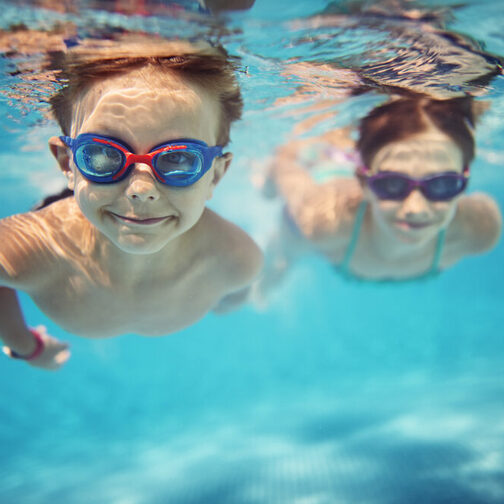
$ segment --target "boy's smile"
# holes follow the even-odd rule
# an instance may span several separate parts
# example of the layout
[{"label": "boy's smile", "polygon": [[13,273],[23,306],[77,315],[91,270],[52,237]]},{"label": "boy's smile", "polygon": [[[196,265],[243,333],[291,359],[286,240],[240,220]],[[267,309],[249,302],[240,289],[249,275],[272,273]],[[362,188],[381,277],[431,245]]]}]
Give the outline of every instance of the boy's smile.
[{"label": "boy's smile", "polygon": [[147,217],[143,218],[139,216],[132,217],[120,215],[111,212],[111,216],[112,215],[121,221],[135,225],[153,225],[158,224],[169,219],[173,219],[173,216],[157,217]]},{"label": "boy's smile", "polygon": [[[216,144],[219,121],[219,110],[217,100],[209,93],[170,74],[163,75],[163,85],[149,86],[143,78],[128,73],[97,84],[78,100],[75,107],[71,136],[87,133],[113,137],[131,146],[136,154],[146,154],[155,146],[174,139],[186,138],[203,141],[210,145]],[[215,159],[209,171],[193,184],[186,187],[173,187],[159,183],[149,165],[137,162],[128,176],[119,182],[108,184],[93,183],[82,176],[72,160],[67,176],[77,202],[85,217],[104,235],[124,252],[136,254],[147,254],[159,251],[168,243],[192,228],[200,218],[216,184],[229,164],[229,155]]]}]

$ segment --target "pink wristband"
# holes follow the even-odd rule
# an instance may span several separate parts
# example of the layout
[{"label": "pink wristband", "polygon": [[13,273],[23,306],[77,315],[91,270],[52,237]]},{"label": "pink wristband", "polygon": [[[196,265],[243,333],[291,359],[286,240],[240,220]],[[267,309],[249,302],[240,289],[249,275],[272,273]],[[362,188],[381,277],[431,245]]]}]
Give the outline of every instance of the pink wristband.
[{"label": "pink wristband", "polygon": [[17,353],[10,349],[10,356],[15,359],[20,359],[29,361],[34,359],[41,355],[45,347],[44,342],[39,332],[34,329],[30,329],[31,334],[35,337],[36,347],[32,353],[28,355],[21,355]]}]

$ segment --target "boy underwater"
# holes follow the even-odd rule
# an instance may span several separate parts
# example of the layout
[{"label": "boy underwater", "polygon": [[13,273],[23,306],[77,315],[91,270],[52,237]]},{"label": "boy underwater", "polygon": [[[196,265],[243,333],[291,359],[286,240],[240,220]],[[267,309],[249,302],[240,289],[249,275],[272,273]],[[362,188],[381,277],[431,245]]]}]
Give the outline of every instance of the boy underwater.
[{"label": "boy underwater", "polygon": [[43,312],[65,330],[76,335],[94,338],[110,337],[132,332],[146,336],[157,336],[175,332],[196,322],[212,309],[229,308],[257,275],[263,262],[259,248],[246,233],[204,206],[231,163],[232,153],[221,151],[229,141],[230,124],[241,117],[242,99],[233,70],[224,51],[204,43],[172,42],[122,43],[118,49],[78,46],[59,59],[60,77],[67,83],[51,100],[52,110],[64,134],[50,139],[48,144],[73,194],[38,210],[0,220],[0,336],[6,346],[3,351],[12,358],[24,359],[33,366],[57,370],[70,356],[67,345],[48,335],[43,329],[31,329],[25,324],[15,290],[25,291]]}]

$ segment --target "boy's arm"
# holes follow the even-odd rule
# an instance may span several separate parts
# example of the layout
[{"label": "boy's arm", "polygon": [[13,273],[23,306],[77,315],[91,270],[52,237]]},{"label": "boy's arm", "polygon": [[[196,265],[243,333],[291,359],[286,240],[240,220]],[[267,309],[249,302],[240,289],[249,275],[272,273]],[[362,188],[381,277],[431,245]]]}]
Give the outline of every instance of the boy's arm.
[{"label": "boy's arm", "polygon": [[34,337],[25,323],[18,300],[16,293],[13,289],[6,287],[0,287],[0,339],[14,352],[21,355],[31,355],[35,350],[37,345]]},{"label": "boy's arm", "polygon": [[[10,218],[0,221],[0,338],[5,344],[4,353],[10,357],[28,360],[31,365],[48,369],[57,369],[69,358],[68,345],[62,343],[48,335],[42,326],[36,330],[27,327],[19,303],[15,289],[29,290],[32,283],[35,284],[43,280],[43,272],[47,270],[39,264],[28,266],[33,244],[29,237],[16,228],[16,223],[23,219]],[[36,273],[30,274],[30,269],[34,269]],[[37,262],[34,256],[33,263]]]},{"label": "boy's arm", "polygon": [[213,309],[214,313],[223,314],[235,310],[249,299],[252,282],[258,277],[263,265],[263,256],[262,252],[255,242],[242,230],[234,226],[236,230],[232,241],[228,250],[233,253],[224,266],[225,270],[223,276],[226,280],[228,293],[224,295]]},{"label": "boy's arm", "polygon": [[70,355],[67,345],[48,335],[44,327],[40,326],[35,329],[28,328],[23,317],[16,293],[12,288],[0,287],[0,338],[5,344],[2,351],[8,356],[15,359],[27,360],[30,365],[49,370],[55,370],[59,368],[69,359]]},{"label": "boy's arm", "polygon": [[251,292],[251,286],[249,285],[237,291],[231,293],[223,297],[213,309],[213,312],[219,314],[224,314],[235,310],[245,303],[249,299]]}]

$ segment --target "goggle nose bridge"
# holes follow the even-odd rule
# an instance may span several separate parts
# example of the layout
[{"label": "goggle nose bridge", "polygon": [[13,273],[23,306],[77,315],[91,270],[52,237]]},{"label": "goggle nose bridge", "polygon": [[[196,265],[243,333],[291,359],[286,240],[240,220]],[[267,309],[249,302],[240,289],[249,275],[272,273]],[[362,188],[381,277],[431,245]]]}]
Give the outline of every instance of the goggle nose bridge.
[{"label": "goggle nose bridge", "polygon": [[417,191],[422,194],[422,196],[428,199],[427,196],[428,190],[426,184],[419,180],[413,179],[408,180],[408,185],[405,192],[406,192],[406,197],[408,197],[415,191]]},{"label": "goggle nose bridge", "polygon": [[131,165],[139,163],[147,164],[150,168],[155,177],[158,181],[162,182],[162,179],[155,168],[152,162],[155,153],[151,153],[140,155],[128,152],[124,152],[126,159],[124,165],[118,173],[113,176],[114,180],[120,179],[126,171],[129,171]]},{"label": "goggle nose bridge", "polygon": [[153,165],[152,160],[154,156],[151,154],[145,154],[141,155],[132,153],[127,153],[126,156],[125,168],[129,167],[131,164],[140,163],[146,164],[150,166],[150,168],[154,170],[154,166]]}]

